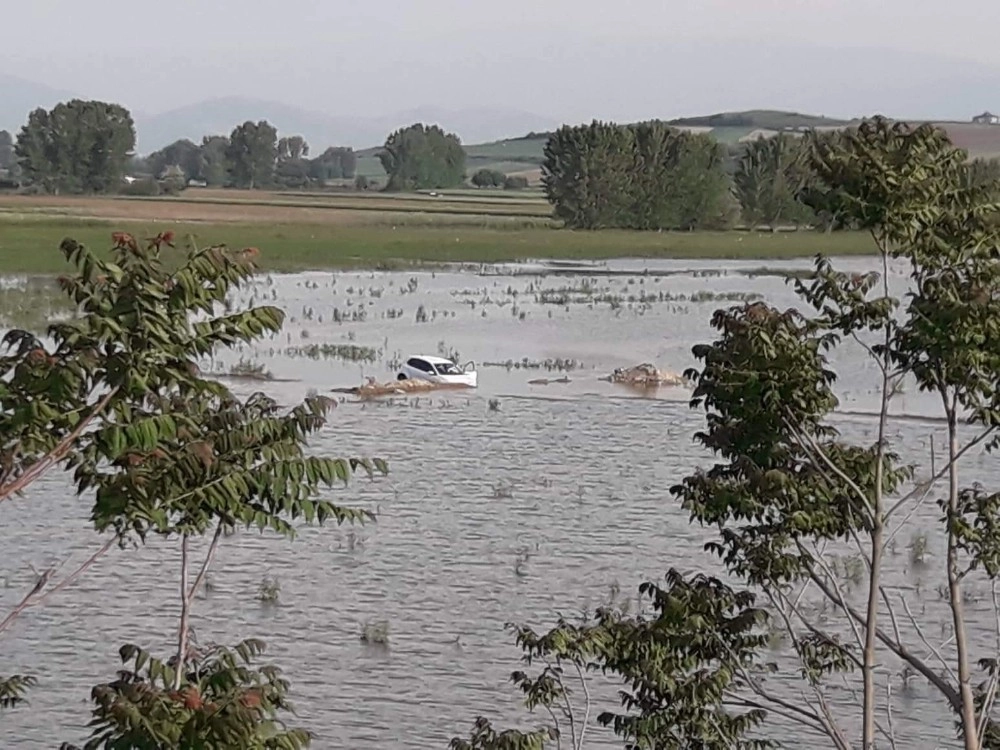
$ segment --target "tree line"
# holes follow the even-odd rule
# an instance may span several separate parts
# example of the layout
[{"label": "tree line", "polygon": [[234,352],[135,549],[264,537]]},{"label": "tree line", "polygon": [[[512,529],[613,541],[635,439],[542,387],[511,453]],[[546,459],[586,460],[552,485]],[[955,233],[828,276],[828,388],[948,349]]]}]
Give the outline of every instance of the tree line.
[{"label": "tree line", "polygon": [[367,181],[357,178],[357,156],[351,147],[331,147],[310,159],[310,147],[300,135],[280,136],[276,128],[266,121],[248,121],[234,127],[229,135],[205,135],[199,144],[183,138],[143,157],[135,156],[136,131],[130,112],[119,105],[96,101],[72,100],[49,109],[35,109],[14,139],[8,131],[0,131],[0,167],[7,175],[5,184],[14,184],[49,193],[161,192],[178,190],[193,182],[208,186],[301,188],[331,180],[357,180],[357,187],[368,188]]},{"label": "tree line", "polygon": [[[658,121],[626,125],[595,121],[588,125],[566,126],[549,135],[544,152],[542,183],[556,215],[569,227],[583,229],[615,228],[640,229],[723,229],[739,224],[751,227],[817,226],[829,229],[857,228],[836,205],[818,200],[816,191],[822,180],[810,159],[811,143],[820,142],[835,145],[853,137],[848,130],[822,131],[810,135],[782,133],[727,147],[707,134],[694,134]],[[963,165],[967,181],[994,181],[1000,174],[1000,161],[976,159]]]},{"label": "tree line", "polygon": [[[239,123],[228,135],[205,135],[199,143],[182,138],[141,158],[135,155],[136,131],[130,112],[120,105],[96,101],[73,100],[56,105],[52,110],[35,109],[14,139],[8,131],[0,131],[0,176],[5,187],[20,186],[49,193],[174,192],[192,183],[216,187],[301,189],[325,185],[331,181],[353,181],[357,190],[376,186],[376,182],[357,172],[358,157],[352,147],[333,146],[316,155],[301,135],[283,136],[266,120]],[[378,156],[386,174],[385,190],[408,190],[458,187],[466,179],[465,151],[458,136],[433,125],[416,124],[391,132]],[[472,184],[517,189],[527,186],[525,180],[490,173],[488,181],[480,173]]]},{"label": "tree line", "polygon": [[[377,155],[386,176],[382,185],[358,173],[358,156],[351,147],[330,147],[317,155],[300,135],[283,135],[267,120],[240,123],[227,135],[205,135],[199,144],[184,138],[141,158],[134,156],[135,127],[128,110],[114,103],[76,100],[33,111],[15,138],[0,130],[0,185],[54,193],[108,193],[155,194],[178,191],[190,184],[218,187],[305,189],[352,181],[356,189],[378,188],[395,191],[456,188],[466,183],[466,152],[459,137],[435,125],[417,123],[390,133]],[[595,121],[587,125],[565,126],[547,135],[542,164],[542,183],[555,215],[568,228],[658,230],[726,229],[735,226],[778,228],[809,226],[830,230],[852,228],[843,208],[815,198],[819,177],[810,160],[810,140],[801,133],[783,133],[733,145],[720,144],[710,134],[694,133],[657,121],[624,125]],[[524,189],[528,184],[523,177],[480,168],[468,180],[478,188]],[[1000,172],[1000,161],[974,160],[964,165],[969,183],[994,179]],[[812,141],[835,144],[850,136],[848,129],[811,133]]]},{"label": "tree line", "polygon": [[[798,308],[778,309],[761,300],[733,305],[712,314],[712,339],[693,347],[692,403],[705,421],[694,440],[711,456],[667,490],[676,509],[713,536],[704,549],[716,557],[726,577],[671,568],[639,586],[637,599],[613,589],[597,609],[559,620],[548,631],[509,625],[524,660],[510,677],[532,715],[531,728],[499,730],[483,715],[452,750],[583,750],[596,724],[607,727],[625,748],[767,749],[781,746],[779,730],[795,745],[845,750],[903,746],[894,720],[912,704],[908,689],[939,705],[952,721],[935,728],[951,732],[965,750],[998,750],[1000,578],[1000,494],[979,483],[986,453],[1000,446],[1000,247],[996,231],[998,176],[970,166],[941,131],[875,119],[837,137],[806,135],[806,164],[816,178],[803,204],[871,234],[878,255],[869,272],[844,272],[820,256],[809,274],[795,281]],[[269,529],[290,538],[297,523],[377,521],[376,513],[323,499],[357,469],[375,476],[388,468],[378,459],[321,457],[306,449],[307,439],[324,425],[331,400],[313,395],[287,411],[259,392],[245,399],[199,372],[201,358],[279,333],[285,315],[272,306],[220,311],[229,292],[251,282],[258,250],[215,248],[177,250],[168,231],[143,244],[127,233],[115,233],[110,258],[66,239],[60,247],[71,268],[60,284],[82,315],[53,324],[44,340],[26,331],[8,331],[0,364],[0,504],[25,502],[49,471],[72,471],[77,493],[90,501],[96,553],[73,572],[46,571],[0,622],[0,636],[28,610],[71,583],[104,554],[127,555],[157,536],[172,549],[179,580],[175,646],[164,655],[127,642],[92,690],[86,750],[105,748],[305,748],[312,736],[290,724],[289,680],[273,665],[260,662],[265,646],[254,638],[230,645],[193,642],[193,604],[218,547],[240,530]],[[840,346],[860,343],[878,392],[873,434],[852,441],[840,434],[834,385]],[[930,441],[928,462],[912,464],[890,419],[894,399],[910,381],[939,411],[940,452]],[[18,672],[0,675],[0,711],[17,710],[46,684],[35,679],[26,655]],[[922,510],[939,554],[927,555],[928,540],[898,550],[909,519]],[[905,296],[895,296],[888,274],[894,261],[909,270]],[[901,581],[889,558],[906,554],[913,580]],[[204,556],[192,561],[192,539],[210,539]]]}]

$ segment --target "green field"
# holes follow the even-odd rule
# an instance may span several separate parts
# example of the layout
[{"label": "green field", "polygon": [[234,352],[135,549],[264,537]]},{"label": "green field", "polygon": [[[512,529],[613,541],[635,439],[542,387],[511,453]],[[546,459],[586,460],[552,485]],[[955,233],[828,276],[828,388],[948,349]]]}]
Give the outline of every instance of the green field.
[{"label": "green field", "polygon": [[261,266],[269,272],[347,268],[391,268],[409,264],[457,261],[482,263],[531,259],[607,259],[619,257],[667,258],[736,258],[761,260],[811,256],[821,252],[830,255],[863,254],[873,251],[869,236],[859,233],[820,234],[811,232],[764,234],[737,232],[646,233],[617,231],[583,232],[548,228],[506,229],[432,226],[394,228],[386,225],[354,226],[253,223],[126,223],[67,218],[12,219],[0,215],[0,273],[59,273],[67,268],[57,248],[64,237],[72,237],[93,248],[107,248],[113,230],[124,229],[142,238],[171,227],[183,244],[192,239],[200,246],[222,242],[236,248],[251,246],[261,249]]}]

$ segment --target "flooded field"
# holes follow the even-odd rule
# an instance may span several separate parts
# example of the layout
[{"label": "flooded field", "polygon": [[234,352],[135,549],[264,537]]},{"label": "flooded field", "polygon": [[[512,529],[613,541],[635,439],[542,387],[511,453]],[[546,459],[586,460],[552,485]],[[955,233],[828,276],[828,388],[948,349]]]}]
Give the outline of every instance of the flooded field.
[{"label": "flooded field", "polygon": [[[691,443],[704,418],[687,407],[688,391],[680,386],[641,393],[600,380],[614,369],[646,362],[677,373],[694,364],[690,347],[711,337],[709,317],[719,307],[759,297],[783,306],[798,304],[784,274],[809,268],[808,260],[764,269],[761,263],[621,261],[605,265],[535,264],[394,273],[318,273],[263,277],[243,301],[279,305],[289,314],[284,331],[272,340],[205,364],[243,394],[262,389],[288,405],[312,392],[394,378],[399,363],[410,353],[439,354],[479,364],[479,389],[365,401],[346,395],[314,447],[325,454],[377,455],[391,461],[388,479],[355,481],[338,499],[377,510],[379,523],[361,528],[306,529],[294,542],[244,532],[224,541],[193,619],[198,642],[228,642],[253,635],[269,642],[269,658],[287,670],[303,725],[317,733],[316,748],[445,748],[451,736],[466,733],[478,714],[527,728],[542,721],[523,712],[507,678],[520,656],[502,626],[513,619],[543,627],[556,617],[606,602],[613,589],[626,593],[674,565],[686,570],[715,570],[715,561],[700,550],[709,533],[690,525],[667,491],[706,458]],[[167,654],[176,628],[177,549],[155,542],[140,551],[116,552],[44,607],[27,613],[0,641],[0,673],[19,671],[39,676],[31,707],[4,715],[3,746],[46,750],[85,735],[90,685],[113,676],[118,645],[132,641]],[[1,609],[6,612],[32,584],[32,572],[67,558],[79,560],[96,547],[85,501],[76,501],[66,480],[54,476],[33,486],[28,496],[0,507]],[[911,520],[892,556],[892,584],[926,612],[920,619],[943,623],[945,609],[924,556],[941,554],[932,532],[938,512],[930,501]],[[951,722],[929,685],[901,679],[894,684],[894,720],[900,748],[953,747]],[[873,440],[874,371],[850,348],[835,362],[842,405],[838,425],[851,439]],[[942,432],[929,402],[910,388],[894,404],[890,439],[915,463],[926,459],[930,434]],[[968,606],[983,625],[973,636],[978,658],[993,649],[988,589],[972,592]],[[0,288],[0,307],[16,325],[38,287],[12,281]],[[983,481],[996,480],[995,462],[983,455],[970,459]],[[387,636],[387,646],[365,644],[360,637],[367,627]],[[587,747],[613,747],[606,732],[594,730]],[[841,269],[863,271],[874,260],[841,260]],[[846,688],[836,698],[852,708],[856,697]]]}]

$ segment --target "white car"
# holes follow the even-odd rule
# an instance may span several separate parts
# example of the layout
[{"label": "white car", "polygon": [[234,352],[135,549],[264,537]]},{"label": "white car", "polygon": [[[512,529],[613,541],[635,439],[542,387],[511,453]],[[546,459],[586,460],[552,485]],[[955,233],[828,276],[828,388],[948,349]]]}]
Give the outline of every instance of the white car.
[{"label": "white car", "polygon": [[456,385],[477,388],[477,373],[474,362],[470,361],[460,368],[450,360],[438,356],[422,355],[415,355],[408,358],[402,366],[396,380],[416,379],[446,385]]}]

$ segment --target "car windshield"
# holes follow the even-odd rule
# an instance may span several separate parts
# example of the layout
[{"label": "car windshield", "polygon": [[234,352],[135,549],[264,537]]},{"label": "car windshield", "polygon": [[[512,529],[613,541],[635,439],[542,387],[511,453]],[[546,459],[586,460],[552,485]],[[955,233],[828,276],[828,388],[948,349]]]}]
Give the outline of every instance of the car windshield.
[{"label": "car windshield", "polygon": [[444,375],[455,375],[463,373],[457,366],[451,363],[443,363],[441,364],[436,364],[436,368],[439,374]]}]

